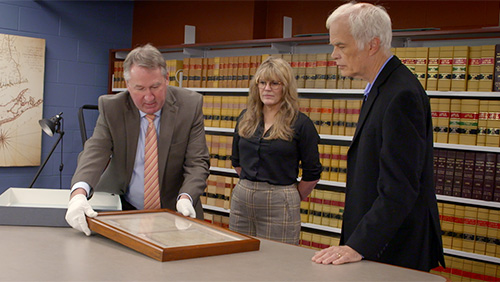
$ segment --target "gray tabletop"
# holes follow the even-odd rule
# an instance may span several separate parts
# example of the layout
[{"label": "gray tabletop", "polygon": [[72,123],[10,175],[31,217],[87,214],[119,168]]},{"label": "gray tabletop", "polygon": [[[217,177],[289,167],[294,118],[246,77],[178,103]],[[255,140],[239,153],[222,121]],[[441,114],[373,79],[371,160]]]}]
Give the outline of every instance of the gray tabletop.
[{"label": "gray tabletop", "polygon": [[30,280],[43,281],[151,281],[155,280],[170,281],[447,281],[444,277],[423,272],[367,261],[337,266],[329,265],[318,265],[310,260],[315,250],[265,240],[261,240],[260,250],[256,251],[175,261],[160,262],[104,237],[96,234],[89,237],[70,228],[57,227],[0,226],[0,281]]}]

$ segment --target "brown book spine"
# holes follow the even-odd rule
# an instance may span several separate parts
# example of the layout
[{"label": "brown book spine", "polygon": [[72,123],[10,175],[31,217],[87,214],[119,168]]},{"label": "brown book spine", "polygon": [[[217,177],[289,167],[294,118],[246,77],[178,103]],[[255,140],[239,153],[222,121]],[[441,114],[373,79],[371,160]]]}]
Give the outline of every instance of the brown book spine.
[{"label": "brown book spine", "polygon": [[494,68],[493,87],[493,91],[500,91],[500,44],[496,44],[495,49],[494,64]]},{"label": "brown book spine", "polygon": [[473,152],[469,151],[465,153],[464,166],[463,178],[462,189],[462,194],[461,196],[465,198],[472,198],[472,193],[474,177],[475,152]]},{"label": "brown book spine", "polygon": [[493,200],[493,194],[495,182],[495,178],[496,162],[497,154],[495,153],[486,153],[486,156],[484,172],[484,178],[483,191],[482,200],[491,201]]},{"label": "brown book spine", "polygon": [[437,178],[437,168],[438,158],[439,150],[441,149],[436,149],[436,147],[433,151],[433,174],[434,184],[436,184]]},{"label": "brown book spine", "polygon": [[459,197],[463,196],[462,195],[462,191],[463,175],[464,167],[465,151],[457,151],[455,157],[454,175],[453,179],[452,196]]},{"label": "brown book spine", "polygon": [[439,149],[437,153],[438,155],[436,173],[436,179],[435,186],[436,194],[439,194],[443,195],[444,193],[445,171],[446,173],[446,162],[447,150]]},{"label": "brown book spine", "polygon": [[483,193],[484,178],[485,174],[486,153],[484,152],[477,152],[475,153],[476,157],[474,169],[473,183],[472,198],[475,199],[482,199]]},{"label": "brown book spine", "polygon": [[446,152],[446,156],[445,171],[444,180],[443,195],[451,196],[452,195],[452,191],[454,174],[455,161],[456,155],[456,151],[454,150],[447,150]]},{"label": "brown book spine", "polygon": [[493,201],[498,202],[500,202],[500,154],[497,154],[496,158],[495,171],[495,178],[493,196]]}]

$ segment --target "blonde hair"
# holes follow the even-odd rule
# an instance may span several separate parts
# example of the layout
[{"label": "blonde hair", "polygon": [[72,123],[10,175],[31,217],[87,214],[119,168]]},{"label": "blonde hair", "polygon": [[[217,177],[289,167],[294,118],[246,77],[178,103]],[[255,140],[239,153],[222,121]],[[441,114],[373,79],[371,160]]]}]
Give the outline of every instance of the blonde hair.
[{"label": "blonde hair", "polygon": [[249,138],[254,135],[259,125],[263,120],[263,104],[260,98],[260,92],[257,84],[260,80],[269,81],[278,81],[282,83],[282,92],[283,94],[279,109],[276,115],[276,120],[267,137],[264,139],[280,139],[290,141],[293,139],[294,132],[291,126],[298,114],[298,97],[297,86],[293,71],[289,63],[282,59],[271,56],[261,63],[250,83],[249,94],[247,109],[239,121],[238,130],[238,134],[245,138]]}]

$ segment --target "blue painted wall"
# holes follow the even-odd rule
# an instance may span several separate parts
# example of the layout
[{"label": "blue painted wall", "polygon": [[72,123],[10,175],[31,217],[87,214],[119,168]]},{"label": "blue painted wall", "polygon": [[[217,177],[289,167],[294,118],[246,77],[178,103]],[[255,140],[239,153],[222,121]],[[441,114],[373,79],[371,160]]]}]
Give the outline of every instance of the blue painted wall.
[{"label": "blue painted wall", "polygon": [[[82,149],[77,113],[80,106],[84,104],[96,104],[99,96],[107,93],[108,57],[109,49],[131,48],[133,13],[133,1],[6,1],[0,0],[0,33],[46,39],[46,50],[43,117],[49,118],[63,111],[64,125],[63,152],[62,156],[64,167],[62,174],[62,188],[69,188],[71,178],[75,170],[78,154]],[[0,167],[0,194],[10,187],[28,187],[39,167]],[[33,187],[48,188],[60,188],[60,183],[61,143],[60,143]],[[53,138],[42,133],[42,154],[41,163],[46,158],[57,139],[57,134]],[[97,115],[90,113],[90,120]]]}]

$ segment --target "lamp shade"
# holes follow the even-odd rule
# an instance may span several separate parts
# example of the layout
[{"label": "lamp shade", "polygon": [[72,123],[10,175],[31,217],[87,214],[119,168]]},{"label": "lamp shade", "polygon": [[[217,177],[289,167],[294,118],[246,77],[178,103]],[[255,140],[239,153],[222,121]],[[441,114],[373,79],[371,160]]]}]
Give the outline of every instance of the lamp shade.
[{"label": "lamp shade", "polygon": [[39,120],[39,123],[43,131],[48,135],[52,137],[57,130],[57,126],[62,118],[61,115],[62,113],[59,114],[54,116],[48,119],[43,119]]}]

